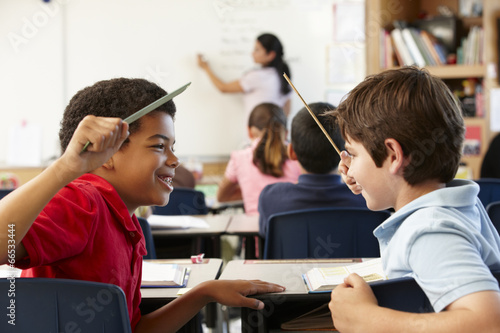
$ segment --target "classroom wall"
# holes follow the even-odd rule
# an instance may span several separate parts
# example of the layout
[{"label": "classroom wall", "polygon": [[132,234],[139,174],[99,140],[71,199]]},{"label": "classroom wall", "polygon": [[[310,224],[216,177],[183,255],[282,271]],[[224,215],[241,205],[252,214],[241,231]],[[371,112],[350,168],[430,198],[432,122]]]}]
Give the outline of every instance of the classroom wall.
[{"label": "classroom wall", "polygon": [[[273,32],[282,40],[292,73],[292,80],[307,102],[324,100],[329,96],[342,94],[364,77],[364,47],[351,48],[348,57],[344,51],[344,58],[352,57],[358,63],[348,75],[355,78],[348,81],[331,77],[332,47],[336,49],[337,58],[345,48],[334,43],[333,4],[347,2],[338,0],[271,0],[267,1],[247,0],[153,0],[143,1],[121,0],[52,0],[47,3],[40,0],[0,1],[0,32],[3,37],[0,43],[0,88],[2,99],[2,120],[0,124],[0,140],[7,143],[0,146],[0,164],[9,164],[9,150],[27,151],[29,143],[39,148],[42,164],[58,154],[58,127],[65,105],[77,91],[99,80],[115,77],[142,77],[157,82],[169,92],[187,82],[193,82],[187,91],[174,99],[178,108],[176,123],[176,150],[181,157],[215,158],[226,157],[247,139],[241,96],[218,93],[204,72],[197,67],[196,54],[200,52],[206,55],[215,72],[224,80],[235,80],[254,65],[250,56],[256,36],[263,32]],[[9,130],[20,127],[25,122],[40,127],[42,132],[40,139],[33,138],[16,146],[9,142]],[[292,112],[296,112],[303,105],[295,94],[292,100]],[[350,28],[363,31],[363,26]]]}]

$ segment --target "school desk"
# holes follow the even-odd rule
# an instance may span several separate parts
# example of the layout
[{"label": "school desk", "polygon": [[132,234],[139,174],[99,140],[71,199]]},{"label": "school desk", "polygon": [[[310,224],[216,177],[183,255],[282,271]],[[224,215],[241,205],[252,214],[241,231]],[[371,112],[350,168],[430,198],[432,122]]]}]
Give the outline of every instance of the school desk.
[{"label": "school desk", "polygon": [[[153,262],[172,263],[176,263],[182,266],[186,266],[190,268],[190,274],[186,288],[191,288],[205,281],[214,280],[218,278],[220,274],[222,265],[222,259],[216,259],[211,258],[203,259],[203,263],[194,264],[188,259],[171,259],[147,260]],[[143,315],[157,309],[180,296],[178,294],[181,288],[148,288],[141,288],[142,299],[140,307]],[[217,319],[217,309],[215,303],[211,303],[206,306],[206,323],[207,327],[211,328],[215,327],[215,323]],[[199,330],[200,320],[199,315],[183,327],[183,331],[190,332]]]},{"label": "school desk", "polygon": [[301,275],[314,267],[324,267],[343,266],[355,263],[354,259],[327,259],[323,260],[309,259],[301,259],[299,260],[236,260],[228,262],[219,279],[257,279],[282,285],[286,287],[286,291],[279,293],[274,293],[251,296],[263,301],[266,305],[264,309],[259,311],[246,308],[241,308],[242,332],[267,332],[275,329],[279,330],[281,324],[330,301],[330,293],[323,293],[309,294]]},{"label": "school desk", "polygon": [[159,229],[152,229],[152,234],[155,242],[160,242],[165,239],[168,244],[168,239],[176,238],[177,239],[183,238],[192,241],[191,255],[197,254],[200,250],[202,241],[206,240],[206,246],[204,246],[206,257],[221,258],[221,252],[220,237],[225,233],[231,218],[231,215],[197,215],[196,217],[205,220],[209,226],[208,228],[181,228]]},{"label": "school desk", "polygon": [[259,250],[259,256],[262,257],[264,248],[264,244],[263,240],[259,235],[259,216],[257,215],[249,216],[245,214],[236,214],[231,216],[231,219],[227,228],[226,233],[230,235],[235,235],[243,237],[244,241],[245,251],[245,259],[256,259],[256,246]]}]

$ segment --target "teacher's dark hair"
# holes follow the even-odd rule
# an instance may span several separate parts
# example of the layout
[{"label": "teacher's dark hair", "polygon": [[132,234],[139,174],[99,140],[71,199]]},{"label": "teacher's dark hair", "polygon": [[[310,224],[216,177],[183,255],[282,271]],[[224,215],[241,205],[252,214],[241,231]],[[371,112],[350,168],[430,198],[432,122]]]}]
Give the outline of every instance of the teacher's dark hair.
[{"label": "teacher's dark hair", "polygon": [[281,74],[286,73],[289,78],[291,78],[289,67],[283,58],[284,54],[284,50],[282,44],[278,38],[274,35],[269,33],[264,33],[257,37],[257,39],[267,52],[268,53],[272,51],[276,52],[276,56],[273,61],[265,67],[274,67],[277,71],[280,76],[281,86],[281,93],[285,95],[291,91],[291,89],[287,81]]}]

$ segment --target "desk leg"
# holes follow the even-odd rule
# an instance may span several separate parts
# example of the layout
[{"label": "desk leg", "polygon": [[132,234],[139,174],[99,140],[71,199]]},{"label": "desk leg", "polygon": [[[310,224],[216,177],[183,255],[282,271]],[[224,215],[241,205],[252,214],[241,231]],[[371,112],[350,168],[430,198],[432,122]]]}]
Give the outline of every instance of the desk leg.
[{"label": "desk leg", "polygon": [[268,332],[268,325],[266,316],[264,315],[262,311],[250,309],[251,308],[241,308],[241,313],[242,333],[253,333]]}]

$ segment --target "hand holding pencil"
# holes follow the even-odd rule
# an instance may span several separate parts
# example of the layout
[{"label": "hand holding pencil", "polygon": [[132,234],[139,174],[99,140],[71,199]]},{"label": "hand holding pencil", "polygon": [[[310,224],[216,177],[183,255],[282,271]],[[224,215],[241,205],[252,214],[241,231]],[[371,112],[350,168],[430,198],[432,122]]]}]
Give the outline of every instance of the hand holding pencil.
[{"label": "hand holding pencil", "polygon": [[[65,160],[65,165],[68,170],[77,174],[82,174],[96,169],[108,161],[120,148],[122,144],[128,136],[128,124],[123,120],[119,118],[108,118],[89,115],[84,118],[79,124],[72,137],[64,153],[61,158]],[[88,147],[85,154],[80,153],[87,142],[93,142]]]}]

